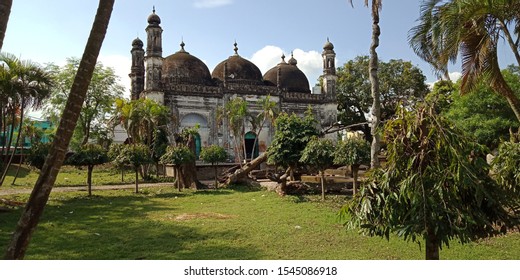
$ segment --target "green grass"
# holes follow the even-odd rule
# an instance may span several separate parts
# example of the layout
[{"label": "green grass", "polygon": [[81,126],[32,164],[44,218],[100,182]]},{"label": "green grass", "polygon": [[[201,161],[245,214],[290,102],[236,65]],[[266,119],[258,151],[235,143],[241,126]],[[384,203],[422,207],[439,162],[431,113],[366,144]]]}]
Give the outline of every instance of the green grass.
[{"label": "green grass", "polygon": [[[26,259],[273,259],[424,259],[424,251],[417,244],[405,242],[393,236],[389,242],[382,238],[361,236],[355,231],[346,231],[337,221],[337,207],[343,203],[344,198],[329,196],[326,202],[319,202],[317,197],[281,197],[274,193],[260,190],[228,189],[205,191],[186,191],[179,193],[172,188],[157,187],[145,189],[139,194],[133,194],[131,190],[97,191],[92,198],[80,192],[62,193],[52,193],[44,214],[30,244]],[[450,248],[444,248],[441,252],[441,259],[520,259],[520,233],[511,233],[505,236],[465,245],[453,243]],[[4,250],[21,211],[0,212],[0,250]],[[23,201],[28,195],[16,195],[8,198]]]},{"label": "green grass", "polygon": [[[121,172],[114,169],[108,164],[106,165],[99,165],[94,168],[92,177],[93,185],[104,185],[125,184],[134,183],[135,175],[130,171],[125,171],[124,176],[124,181],[121,180]],[[18,165],[13,165],[9,170],[3,185],[2,187],[9,188],[32,188],[39,175],[39,170],[23,165],[22,166],[14,185],[12,185],[13,179]],[[83,186],[87,184],[86,168],[79,168],[71,166],[62,166],[55,182],[55,187],[72,186]]]}]

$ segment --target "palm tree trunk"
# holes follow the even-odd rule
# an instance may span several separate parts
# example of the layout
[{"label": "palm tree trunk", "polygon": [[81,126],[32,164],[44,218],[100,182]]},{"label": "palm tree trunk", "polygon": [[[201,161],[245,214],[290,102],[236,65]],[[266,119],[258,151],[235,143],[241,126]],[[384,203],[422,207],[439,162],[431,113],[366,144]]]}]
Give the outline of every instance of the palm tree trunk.
[{"label": "palm tree trunk", "polygon": [[25,141],[22,141],[21,145],[20,143],[20,152],[21,150],[20,158],[15,175],[14,174],[13,180],[11,184],[12,185],[14,186],[17,179],[18,178],[22,163],[23,163],[23,157],[24,153],[23,148],[23,142]]},{"label": "palm tree trunk", "polygon": [[371,167],[375,168],[379,167],[379,162],[378,158],[380,146],[380,136],[378,131],[380,123],[381,108],[379,88],[378,69],[378,55],[376,49],[379,45],[379,37],[380,33],[379,20],[380,0],[372,0],[372,21],[373,19],[372,28],[372,42],[370,48],[369,75],[371,86],[371,95],[373,99],[373,102],[371,110],[372,117],[371,124],[371,134],[373,138],[371,146]]},{"label": "palm tree trunk", "polygon": [[491,88],[498,94],[504,97],[508,102],[515,115],[516,116],[518,121],[520,121],[520,101],[511,88],[507,83],[501,74],[500,75],[496,75],[494,76],[494,80],[491,84]]},{"label": "palm tree trunk", "polygon": [[[22,134],[22,130],[24,114],[24,107],[25,99],[22,95],[21,102],[21,106],[20,119],[18,127],[18,132],[13,151],[12,151],[8,161],[1,178],[0,179],[0,186],[2,185],[7,175],[7,171],[8,171],[12,163],[12,162],[17,150],[21,134]],[[14,127],[14,121],[13,123],[13,129]]]},{"label": "palm tree trunk", "polygon": [[96,16],[76,75],[52,145],[43,167],[24,210],[19,220],[5,254],[5,259],[23,259],[33,233],[38,223],[50,194],[58,173],[63,162],[87,92],[101,47],[107,30],[115,0],[100,0]]},{"label": "palm tree trunk", "polygon": [[217,171],[218,167],[218,163],[215,165],[214,163],[214,175],[215,185],[215,189],[218,189],[218,173]]},{"label": "palm tree trunk", "polygon": [[2,48],[4,39],[10,14],[12,5],[12,0],[4,0],[0,1],[0,51]]},{"label": "palm tree trunk", "polygon": [[508,29],[506,24],[501,20],[499,20],[500,26],[501,26],[503,31],[504,31],[505,38],[514,54],[517,61],[518,65],[520,65],[520,54],[518,50],[518,47],[513,40],[513,39]]}]

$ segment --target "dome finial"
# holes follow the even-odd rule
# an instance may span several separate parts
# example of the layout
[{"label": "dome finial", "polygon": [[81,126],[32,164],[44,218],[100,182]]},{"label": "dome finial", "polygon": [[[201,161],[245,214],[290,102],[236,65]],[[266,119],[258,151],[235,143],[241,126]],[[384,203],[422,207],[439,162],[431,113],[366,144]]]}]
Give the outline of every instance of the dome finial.
[{"label": "dome finial", "polygon": [[155,13],[155,5],[153,5],[153,8],[152,12]]},{"label": "dome finial", "polygon": [[236,40],[235,39],[234,46],[235,55],[238,55],[238,49]]},{"label": "dome finial", "polygon": [[290,65],[295,65],[297,64],[297,60],[294,58],[293,51],[291,51],[291,57],[288,62],[289,62]]},{"label": "dome finial", "polygon": [[180,43],[181,48],[181,52],[185,52],[184,45],[185,47],[185,44],[182,38],[181,41],[181,45]]},{"label": "dome finial", "polygon": [[285,62],[285,57],[286,57],[284,53],[282,53],[281,59],[282,57],[282,62],[286,63]]}]

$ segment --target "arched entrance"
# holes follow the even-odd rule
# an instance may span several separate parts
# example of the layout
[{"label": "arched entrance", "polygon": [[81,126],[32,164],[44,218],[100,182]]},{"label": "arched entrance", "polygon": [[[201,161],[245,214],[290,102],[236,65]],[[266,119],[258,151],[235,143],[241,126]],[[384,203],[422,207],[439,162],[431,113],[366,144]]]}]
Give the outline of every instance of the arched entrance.
[{"label": "arched entrance", "polygon": [[202,115],[194,113],[187,113],[182,119],[180,125],[181,129],[199,126],[199,132],[195,136],[195,145],[196,157],[198,160],[202,145],[202,139],[204,136],[204,141],[207,141],[208,133],[208,123],[206,119]]},{"label": "arched entrance", "polygon": [[195,138],[195,145],[196,157],[198,160],[200,155],[201,149],[201,138],[199,134],[197,133],[194,138]]},{"label": "arched entrance", "polygon": [[[254,158],[258,157],[259,153],[259,145],[257,140],[255,145],[255,141],[256,137],[257,137],[255,133],[250,131],[251,132],[246,133],[244,139],[244,143],[247,159],[251,159],[254,151]],[[254,146],[254,150],[253,152],[253,148]]]}]

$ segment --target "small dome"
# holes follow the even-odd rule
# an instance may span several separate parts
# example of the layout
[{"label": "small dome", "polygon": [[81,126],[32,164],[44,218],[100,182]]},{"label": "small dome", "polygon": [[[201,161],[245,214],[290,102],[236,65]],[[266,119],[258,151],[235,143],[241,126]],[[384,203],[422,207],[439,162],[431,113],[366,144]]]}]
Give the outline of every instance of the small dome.
[{"label": "small dome", "polygon": [[296,66],[297,65],[297,61],[294,57],[292,52],[291,54],[291,57],[288,62],[291,66],[292,65]]},{"label": "small dome", "polygon": [[167,83],[169,82],[176,83],[183,83],[209,85],[212,84],[210,72],[206,64],[196,57],[190,54],[184,50],[185,42],[181,42],[181,49],[177,52],[167,57],[163,60],[162,73],[163,80]]},{"label": "small dome", "polygon": [[334,45],[329,41],[329,38],[327,38],[327,41],[324,46],[323,49],[327,51],[327,50],[332,51],[334,49]]},{"label": "small dome", "polygon": [[149,15],[147,20],[150,25],[159,25],[161,23],[161,19],[160,18],[155,12],[155,7],[154,7],[152,12],[153,13]]},{"label": "small dome", "polygon": [[285,62],[285,56],[282,56],[282,62],[276,66],[267,71],[263,77],[265,84],[272,86],[278,86],[278,71],[280,71],[280,87],[288,91],[295,92],[301,92],[310,93],[309,83],[307,78],[303,72],[296,66],[296,60],[292,57],[289,61],[290,63]]},{"label": "small dome", "polygon": [[142,39],[141,41],[138,37],[132,41],[132,46],[135,48],[143,48],[144,45]]},{"label": "small dome", "polygon": [[262,84],[262,76],[261,72],[257,66],[248,60],[243,58],[238,55],[238,50],[236,42],[235,45],[235,54],[231,56],[227,59],[218,64],[215,68],[212,73],[212,77],[221,81],[224,81],[224,75],[228,76],[227,77],[226,81],[230,81],[243,82],[255,84]]}]

